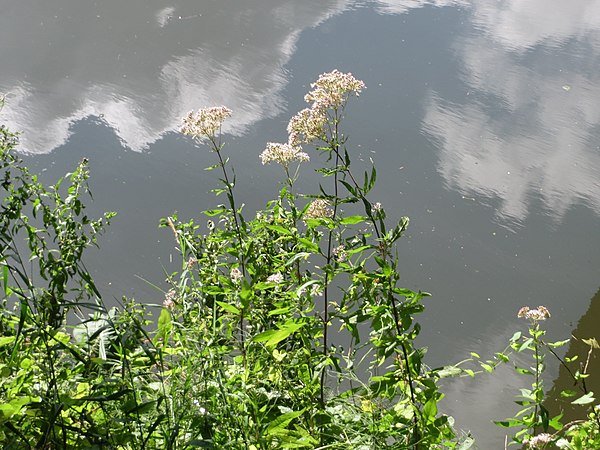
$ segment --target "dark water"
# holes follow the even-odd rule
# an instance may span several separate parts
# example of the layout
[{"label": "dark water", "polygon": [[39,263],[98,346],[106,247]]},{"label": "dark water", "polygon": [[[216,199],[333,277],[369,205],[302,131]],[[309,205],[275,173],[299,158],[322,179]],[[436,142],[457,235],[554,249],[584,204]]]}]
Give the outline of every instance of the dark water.
[{"label": "dark water", "polygon": [[[302,96],[319,73],[335,68],[352,72],[369,86],[349,107],[346,126],[356,161],[373,159],[379,169],[380,183],[374,194],[391,216],[409,215],[412,224],[400,247],[404,285],[433,293],[421,322],[432,365],[461,360],[472,350],[486,357],[503,348],[514,331],[524,326],[515,316],[521,305],[546,305],[554,315],[548,323],[550,338],[567,338],[579,323],[598,324],[599,316],[589,303],[600,286],[600,1],[594,0],[355,1],[263,0],[85,2],[62,0],[6,2],[0,20],[0,91],[9,94],[0,120],[21,131],[28,162],[48,180],[55,180],[85,155],[92,162],[93,211],[116,210],[120,214],[89,263],[106,298],[128,295],[149,303],[161,303],[161,295],[141,278],[160,284],[174,248],[167,231],[156,228],[160,218],[176,210],[186,219],[217,203],[208,192],[214,185],[213,174],[202,169],[213,163],[210,153],[175,133],[181,116],[191,109],[223,103],[235,111],[227,126],[228,151],[238,172],[238,187],[249,212],[257,208],[275,192],[281,175],[276,167],[262,167],[258,158],[267,141],[283,141],[287,120],[303,106]],[[502,448],[503,432],[490,424],[490,418],[502,419],[516,410],[510,399],[521,382],[508,366],[494,375],[448,383],[445,407],[456,416],[458,425],[475,433],[481,448]],[[314,184],[316,176],[305,168],[301,182],[306,191]],[[550,365],[550,378],[558,375],[558,365]],[[586,334],[599,333],[598,325],[586,328]]]}]

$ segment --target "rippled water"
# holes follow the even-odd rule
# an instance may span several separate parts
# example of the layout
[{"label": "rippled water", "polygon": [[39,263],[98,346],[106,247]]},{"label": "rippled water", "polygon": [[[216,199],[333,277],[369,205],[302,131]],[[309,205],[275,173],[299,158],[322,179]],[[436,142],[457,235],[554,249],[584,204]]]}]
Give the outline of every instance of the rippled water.
[{"label": "rippled water", "polygon": [[[175,134],[181,116],[190,109],[223,103],[235,111],[227,125],[229,153],[238,172],[238,186],[249,211],[260,206],[277,188],[280,175],[276,168],[262,167],[257,157],[268,141],[284,139],[287,120],[300,108],[306,87],[319,73],[336,68],[352,72],[367,83],[368,89],[349,106],[346,124],[356,161],[373,159],[379,170],[380,185],[374,193],[392,216],[410,215],[412,227],[400,245],[404,285],[431,292],[421,342],[430,347],[431,365],[460,360],[472,350],[487,356],[504,347],[507,338],[520,326],[515,316],[519,306],[545,304],[553,312],[549,334],[557,339],[594,327],[576,327],[577,323],[598,323],[590,302],[600,283],[600,0],[351,1],[281,0],[162,1],[148,0],[81,2],[74,0],[20,1],[4,5],[0,23],[0,92],[9,93],[0,119],[20,131],[27,161],[50,181],[72,168],[83,155],[91,159],[95,211],[114,209],[120,214],[90,264],[106,296],[134,295],[140,300],[160,304],[160,294],[140,278],[156,282],[170,266],[171,243],[167,232],[157,229],[158,219],[177,209],[182,217],[193,217],[216,202],[208,192],[215,182],[203,168],[213,163],[210,153]],[[515,411],[510,399],[520,382],[509,367],[494,375],[449,383],[446,407],[457,416],[459,426],[473,430],[483,449],[503,446],[503,431],[490,425],[489,418],[501,419]],[[301,185],[308,192],[318,178],[309,170],[304,170]]]}]

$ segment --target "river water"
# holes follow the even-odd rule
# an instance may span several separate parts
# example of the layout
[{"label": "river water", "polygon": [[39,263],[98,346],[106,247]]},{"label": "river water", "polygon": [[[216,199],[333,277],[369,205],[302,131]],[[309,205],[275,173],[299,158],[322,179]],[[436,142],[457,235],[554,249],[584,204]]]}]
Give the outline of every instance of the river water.
[{"label": "river water", "polygon": [[[126,295],[148,303],[161,303],[161,295],[144,280],[160,285],[174,249],[168,231],[157,229],[159,219],[175,211],[189,219],[217,202],[208,192],[214,185],[211,154],[176,133],[181,116],[193,108],[224,104],[235,112],[226,125],[227,151],[237,169],[239,190],[249,212],[263,204],[277,189],[281,173],[274,167],[262,167],[258,158],[267,141],[284,141],[286,121],[303,106],[303,95],[317,74],[337,68],[365,81],[368,89],[348,107],[345,125],[356,162],[373,160],[378,168],[379,185],[373,193],[392,217],[409,216],[412,224],[400,245],[403,285],[431,292],[423,317],[421,343],[428,346],[431,366],[458,361],[474,350],[485,357],[503,348],[509,336],[522,326],[515,314],[522,305],[546,305],[553,314],[547,326],[552,339],[568,337],[583,322],[587,333],[599,333],[597,310],[589,303],[600,286],[600,0],[412,0],[247,0],[243,1],[81,0],[3,1],[0,19],[0,91],[9,94],[0,120],[23,133],[21,141],[27,162],[47,180],[55,180],[85,155],[92,167],[93,211],[116,210],[119,214],[89,264],[107,301]],[[493,375],[447,383],[444,407],[457,418],[457,426],[473,432],[481,448],[503,448],[503,431],[491,425],[490,419],[502,419],[517,410],[511,399],[521,383],[509,366]],[[305,168],[300,184],[308,190],[318,178]],[[558,375],[558,366],[550,365],[550,378]]]}]

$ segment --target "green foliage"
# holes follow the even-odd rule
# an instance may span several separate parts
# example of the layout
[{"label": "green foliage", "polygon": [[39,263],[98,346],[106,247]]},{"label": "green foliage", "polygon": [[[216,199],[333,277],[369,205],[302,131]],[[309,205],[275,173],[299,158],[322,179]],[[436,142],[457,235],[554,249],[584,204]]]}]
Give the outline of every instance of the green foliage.
[{"label": "green foliage", "polygon": [[[340,129],[347,95],[327,109],[318,150],[327,153],[330,165],[321,169],[329,184],[310,196],[293,192],[298,170],[292,176],[285,161],[285,182],[277,197],[251,219],[244,217],[234,195],[235,177],[223,153],[219,126],[210,113],[227,110],[215,108],[190,118],[189,130],[209,129],[207,145],[216,155],[222,186],[213,192],[225,195],[227,203],[204,213],[209,219],[206,232],[195,221],[181,222],[175,215],[162,221],[172,232],[182,259],[181,270],[168,276],[164,305],[155,321],[144,307],[132,301],[107,312],[83,262],[84,249],[94,244],[113,213],[95,221],[85,214],[88,172],[85,160],[63,180],[46,190],[12,153],[17,138],[2,128],[3,195],[0,234],[4,310],[0,324],[0,438],[14,448],[208,448],[239,449],[312,448],[432,448],[455,439],[448,417],[438,412],[437,374],[423,363],[424,350],[413,345],[420,328],[413,318],[424,309],[421,301],[427,294],[398,287],[398,259],[394,246],[408,224],[406,217],[386,232],[384,209],[366,199],[376,180],[375,167],[365,172],[363,184],[356,183]],[[361,205],[362,210],[345,215],[341,205]],[[77,313],[80,323],[73,327],[65,326],[70,313]],[[293,148],[292,158],[308,156]]]},{"label": "green foliage", "polygon": [[[84,250],[94,245],[114,213],[93,220],[85,214],[84,196],[89,195],[87,160],[49,189],[43,186],[13,153],[18,137],[0,127],[0,160],[2,195],[0,215],[0,261],[3,309],[0,315],[0,437],[5,448],[244,449],[469,449],[475,444],[471,436],[456,437],[452,418],[440,412],[440,378],[488,372],[510,360],[508,348],[483,361],[477,353],[459,364],[431,370],[424,361],[426,350],[414,344],[421,329],[416,319],[428,294],[399,286],[399,257],[396,245],[409,224],[406,217],[389,226],[383,206],[368,199],[378,176],[373,166],[358,177],[350,168],[352,162],[341,127],[346,103],[363,83],[336,71],[321,76],[308,96],[314,104],[291,119],[289,144],[268,144],[262,162],[279,162],[285,173],[278,195],[252,217],[244,216],[235,196],[235,175],[223,153],[220,124],[231,112],[225,108],[212,108],[186,117],[185,132],[206,143],[218,160],[210,169],[220,171],[220,186],[212,191],[227,201],[204,214],[208,222],[182,221],[174,214],[160,222],[173,235],[181,260],[181,270],[167,275],[168,290],[158,315],[136,302],[125,298],[120,306],[107,310],[84,264]],[[533,355],[533,367],[517,367],[518,372],[533,379],[531,389],[523,389],[519,414],[498,424],[518,428],[513,441],[530,445],[538,431],[557,430],[550,440],[563,449],[599,448],[597,408],[590,407],[596,400],[585,387],[586,369],[571,372],[582,393],[572,401],[587,409],[587,419],[563,425],[545,409],[542,379],[544,352],[565,343],[544,343],[544,332],[535,320],[526,336],[516,333],[509,344],[513,352]],[[295,187],[301,163],[309,158],[298,145],[311,144],[324,155],[323,180],[316,193],[298,194]],[[590,351],[599,345],[590,339]]]},{"label": "green foliage", "polygon": [[[529,354],[533,364],[527,368],[520,364],[516,364],[515,369],[519,374],[531,379],[531,389],[521,389],[519,398],[516,402],[521,408],[512,418],[494,422],[501,427],[517,429],[512,438],[513,443],[522,444],[526,448],[538,448],[585,449],[600,448],[600,420],[598,416],[598,406],[593,406],[595,400],[593,392],[589,392],[584,380],[588,377],[587,369],[593,350],[599,348],[595,338],[582,340],[589,346],[587,361],[579,370],[573,368],[573,363],[577,358],[561,358],[554,349],[566,345],[570,340],[547,342],[543,339],[547,332],[541,327],[542,321],[551,316],[545,307],[541,306],[534,310],[524,307],[519,312],[519,316],[528,319],[530,323],[527,334],[515,333],[510,341],[511,349],[517,354]],[[579,393],[572,390],[563,390],[560,395],[564,398],[575,398],[570,404],[582,406],[582,419],[566,423],[562,422],[563,413],[552,417],[546,403],[546,395],[543,384],[543,375],[546,368],[546,358],[549,353],[563,365],[572,379],[574,388],[578,389]]]}]

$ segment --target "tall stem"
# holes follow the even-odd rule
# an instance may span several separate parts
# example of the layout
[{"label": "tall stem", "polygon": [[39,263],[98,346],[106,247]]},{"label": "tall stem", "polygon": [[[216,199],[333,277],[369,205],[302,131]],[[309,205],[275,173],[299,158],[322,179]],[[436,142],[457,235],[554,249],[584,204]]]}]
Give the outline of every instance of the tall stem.
[{"label": "tall stem", "polygon": [[[235,227],[239,245],[238,252],[238,260],[240,264],[244,278],[246,277],[245,261],[242,253],[243,249],[243,243],[238,216],[238,212],[235,203],[235,198],[232,183],[231,183],[225,166],[225,162],[221,154],[222,144],[216,141],[214,137],[209,138],[217,154],[228,193],[228,198],[231,210],[233,215]],[[244,362],[244,366],[246,363],[246,355],[244,329],[244,308],[241,308],[239,323],[240,333],[240,343]]]}]

